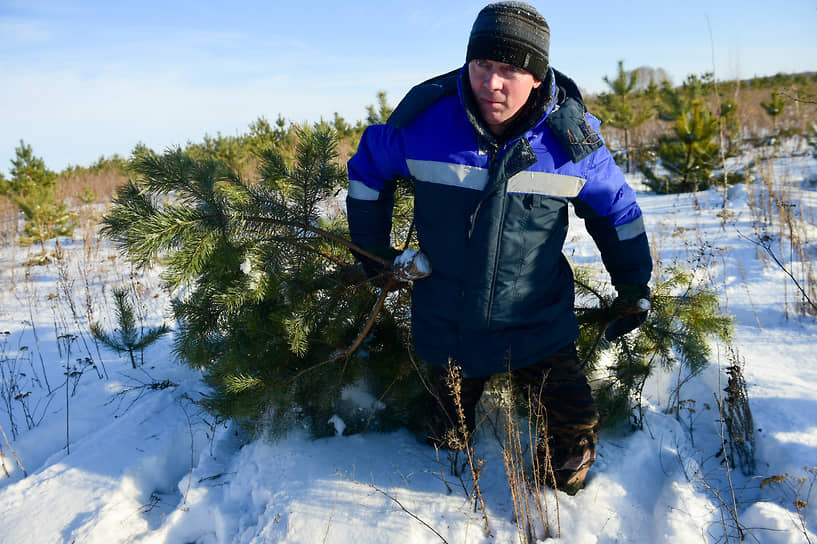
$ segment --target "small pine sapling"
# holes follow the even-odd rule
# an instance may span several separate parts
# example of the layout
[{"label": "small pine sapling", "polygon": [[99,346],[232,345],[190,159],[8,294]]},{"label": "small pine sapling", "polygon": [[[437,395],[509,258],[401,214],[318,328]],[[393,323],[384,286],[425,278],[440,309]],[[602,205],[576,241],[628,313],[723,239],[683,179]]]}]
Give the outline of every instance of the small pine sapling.
[{"label": "small pine sapling", "polygon": [[61,236],[71,236],[75,225],[75,217],[65,204],[56,201],[56,173],[47,169],[44,162],[41,158],[34,156],[31,146],[22,141],[15,151],[15,159],[12,159],[11,179],[0,182],[0,194],[5,194],[16,204],[26,219],[26,223],[24,233],[20,240],[20,245],[29,246],[38,242],[41,246],[41,255],[37,262],[43,264],[49,259],[45,245],[47,240]]},{"label": "small pine sapling", "polygon": [[624,135],[624,152],[626,163],[626,171],[631,173],[633,161],[633,148],[631,138],[632,132],[646,121],[653,116],[652,110],[642,106],[636,98],[636,88],[639,74],[637,70],[628,72],[624,70],[623,61],[618,61],[618,75],[613,79],[607,77],[603,78],[609,89],[609,93],[602,93],[598,99],[601,108],[600,112],[606,125],[622,130]]},{"label": "small pine sapling", "polygon": [[[711,73],[700,78],[693,75],[678,89],[671,87],[666,81],[657,94],[657,107],[659,119],[672,123],[670,132],[659,137],[655,147],[654,160],[640,163],[639,168],[645,176],[646,184],[655,192],[664,194],[671,193],[694,192],[707,189],[717,181],[716,170],[722,166],[721,123],[730,115],[729,108],[713,114],[707,106],[703,94],[712,81]],[[727,155],[732,150],[722,149]]]},{"label": "small pine sapling", "polygon": [[118,353],[128,353],[134,369],[137,368],[135,353],[141,352],[170,331],[164,323],[157,327],[137,327],[136,323],[134,307],[129,298],[127,288],[115,288],[113,292],[117,322],[117,327],[110,333],[103,330],[102,326],[97,322],[92,323],[90,328],[93,336],[105,346]]},{"label": "small pine sapling", "polygon": [[778,92],[774,91],[771,94],[769,102],[762,102],[761,105],[764,110],[771,119],[772,123],[772,137],[776,136],[778,132],[778,119],[785,109],[786,104],[786,100],[785,96]]}]

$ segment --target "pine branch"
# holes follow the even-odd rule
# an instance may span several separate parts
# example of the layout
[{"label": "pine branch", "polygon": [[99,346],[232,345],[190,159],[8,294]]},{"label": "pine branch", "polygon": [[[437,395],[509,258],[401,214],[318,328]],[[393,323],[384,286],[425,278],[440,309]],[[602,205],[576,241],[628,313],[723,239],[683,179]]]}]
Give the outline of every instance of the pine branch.
[{"label": "pine branch", "polygon": [[[264,224],[268,224],[292,227],[296,227],[321,236],[326,239],[341,245],[374,261],[384,265],[391,265],[391,261],[376,255],[364,249],[347,239],[325,230],[308,224],[292,221],[279,220],[274,218],[254,216],[244,217],[246,221]],[[227,221],[228,217],[221,217]]]},{"label": "pine branch", "polygon": [[125,344],[119,341],[111,334],[109,334],[102,329],[100,323],[91,323],[90,329],[93,336],[105,346],[118,353],[126,352],[128,348]]},{"label": "pine branch", "polygon": [[386,298],[391,291],[398,286],[399,282],[394,277],[389,277],[375,305],[370,314],[366,324],[352,345],[343,352],[317,364],[300,371],[287,382],[292,383],[305,374],[314,370],[342,359],[347,359],[359,348],[363,341],[370,333],[377,317],[384,305]]},{"label": "pine branch", "polygon": [[164,324],[159,325],[161,326],[148,328],[146,332],[143,329],[141,338],[132,345],[135,350],[142,350],[154,343],[158,339],[170,332],[170,329]]}]

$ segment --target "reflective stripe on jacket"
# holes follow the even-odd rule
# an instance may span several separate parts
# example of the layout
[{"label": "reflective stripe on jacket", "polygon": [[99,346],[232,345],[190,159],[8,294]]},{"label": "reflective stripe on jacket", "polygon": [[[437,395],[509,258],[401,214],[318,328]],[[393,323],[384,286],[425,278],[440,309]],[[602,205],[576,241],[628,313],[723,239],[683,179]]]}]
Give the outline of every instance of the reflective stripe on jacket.
[{"label": "reflective stripe on jacket", "polygon": [[[419,246],[432,262],[432,276],[414,282],[412,304],[413,337],[417,354],[432,365],[445,366],[450,359],[462,366],[465,376],[483,376],[533,364],[577,339],[572,270],[562,253],[568,226],[569,201],[595,241],[614,285],[628,283],[647,284],[651,271],[651,259],[640,208],[631,189],[598,135],[599,121],[585,112],[580,97],[570,104],[564,101],[563,75],[550,76],[552,98],[539,121],[530,130],[499,148],[468,112],[462,86],[467,79],[467,66],[458,79],[458,92],[444,93],[405,122],[371,126],[365,131],[356,154],[349,160],[348,220],[353,241],[361,245],[388,246],[395,178],[413,179],[415,196],[415,220]],[[547,121],[557,108],[581,105],[579,123],[587,123],[584,135],[551,127]],[[576,138],[597,138],[592,152],[571,155],[568,144],[584,145]]]}]

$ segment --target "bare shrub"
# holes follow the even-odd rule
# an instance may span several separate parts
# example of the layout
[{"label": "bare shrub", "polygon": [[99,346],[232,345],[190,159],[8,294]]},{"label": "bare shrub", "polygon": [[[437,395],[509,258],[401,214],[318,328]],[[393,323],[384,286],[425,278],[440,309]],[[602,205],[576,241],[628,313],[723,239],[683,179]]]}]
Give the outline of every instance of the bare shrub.
[{"label": "bare shrub", "polygon": [[795,524],[802,533],[807,543],[812,544],[813,540],[807,528],[808,522],[808,513],[811,495],[817,482],[817,467],[804,467],[805,476],[796,476],[786,473],[765,478],[761,483],[761,488],[770,488],[776,492],[782,505],[793,507],[796,514]]},{"label": "bare shrub", "polygon": [[[461,368],[454,364],[450,364],[446,378],[446,383],[456,408],[456,427],[451,429],[445,438],[452,451],[452,468],[457,466],[456,456],[459,451],[464,452],[472,480],[472,488],[469,494],[473,501],[475,510],[478,506],[482,512],[486,537],[491,535],[491,531],[484,499],[479,485],[479,481],[484,465],[484,460],[476,456],[472,440],[472,431],[468,429],[465,412],[463,408],[461,392],[462,376]],[[463,487],[467,490],[463,481]]]},{"label": "bare shrub", "polygon": [[[531,544],[554,536],[550,519],[550,510],[545,485],[547,479],[555,489],[555,477],[552,466],[548,440],[544,439],[548,434],[547,416],[541,399],[532,399],[533,393],[529,391],[527,418],[520,418],[517,413],[512,375],[508,372],[507,380],[494,380],[489,388],[493,403],[497,408],[499,425],[494,428],[502,448],[502,454],[513,505],[520,544]],[[559,508],[557,493],[553,492],[556,514],[556,537],[560,537]]]},{"label": "bare shrub", "polygon": [[734,348],[730,348],[729,364],[726,370],[728,377],[727,387],[723,390],[727,395],[722,399],[717,399],[721,416],[726,426],[726,437],[732,466],[740,466],[744,475],[749,476],[755,473],[756,468],[755,457],[755,442],[753,417],[749,404],[746,384],[743,374],[744,361]]}]

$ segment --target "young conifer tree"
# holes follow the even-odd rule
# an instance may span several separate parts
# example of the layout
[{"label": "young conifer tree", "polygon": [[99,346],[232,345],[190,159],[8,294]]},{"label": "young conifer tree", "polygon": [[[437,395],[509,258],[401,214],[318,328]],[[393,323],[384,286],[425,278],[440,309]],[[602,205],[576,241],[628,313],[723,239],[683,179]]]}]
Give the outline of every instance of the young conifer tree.
[{"label": "young conifer tree", "polygon": [[661,168],[645,164],[641,168],[646,178],[647,185],[653,190],[659,193],[695,192],[709,188],[716,180],[715,170],[721,164],[719,120],[704,105],[702,97],[704,83],[696,78],[692,78],[680,89],[675,89],[667,84],[663,85],[660,92],[659,117],[672,123],[671,133],[659,137],[656,152]]},{"label": "young conifer tree", "polygon": [[786,98],[780,93],[772,90],[769,102],[761,102],[762,107],[772,121],[772,137],[776,136],[778,132],[777,120],[784,111],[786,104]]},{"label": "young conifer tree", "polygon": [[47,257],[45,241],[60,236],[70,236],[73,232],[75,221],[67,206],[56,201],[56,173],[46,168],[44,160],[34,155],[31,147],[21,140],[20,146],[15,149],[15,157],[12,161],[11,179],[0,185],[3,194],[7,194],[22,212],[26,220],[24,234],[20,240],[21,245],[27,246],[39,242],[42,250],[41,260],[45,261]]},{"label": "young conifer tree", "polygon": [[[298,130],[293,160],[275,147],[266,148],[259,158],[259,179],[247,181],[228,163],[207,157],[195,159],[178,149],[159,156],[144,148],[135,153],[131,167],[137,178],[121,188],[102,228],[138,267],[161,265],[165,282],[174,295],[173,313],[178,322],[174,350],[183,362],[201,370],[211,390],[204,403],[216,414],[247,423],[272,422],[274,431],[305,423],[315,435],[333,434],[338,427],[329,422],[340,415],[347,433],[400,426],[421,430],[432,398],[422,386],[424,375],[408,354],[410,330],[408,289],[391,290],[392,284],[367,280],[353,259],[346,224],[337,199],[347,182],[343,168],[336,161],[335,132],[326,124]],[[722,325],[713,297],[695,292],[670,297],[667,291],[683,287],[682,283],[655,287],[654,308],[644,326],[619,345],[618,362],[599,392],[609,422],[638,403],[638,387],[661,361],[680,361],[692,373],[706,361],[705,337],[719,333]],[[590,366],[598,359],[599,338],[610,318],[611,296],[593,295],[595,309],[586,314],[578,349]],[[411,184],[397,183],[392,243],[401,250],[410,239],[412,217]],[[600,293],[597,281],[587,280],[587,293]]]},{"label": "young conifer tree", "polygon": [[[273,146],[261,153],[258,180],[246,181],[225,161],[192,158],[178,149],[160,156],[143,151],[135,156],[132,165],[137,177],[120,190],[102,228],[138,266],[149,267],[162,260],[164,280],[175,295],[173,310],[179,325],[175,340],[175,352],[186,363],[201,370],[212,389],[205,405],[219,415],[248,423],[272,421],[275,430],[305,422],[316,435],[332,434],[336,428],[328,421],[339,414],[348,432],[419,422],[425,395],[405,346],[409,330],[406,291],[377,287],[361,276],[352,256],[345,218],[338,212],[338,195],[347,183],[344,168],[336,162],[336,142],[330,126],[298,129],[294,160],[289,161]],[[351,389],[368,402],[352,403]]]},{"label": "young conifer tree", "polygon": [[624,135],[624,150],[626,161],[626,171],[631,173],[633,161],[633,143],[631,139],[632,132],[652,116],[652,111],[648,108],[641,107],[635,89],[638,79],[638,71],[625,72],[622,61],[618,61],[618,75],[613,79],[603,77],[611,92],[600,94],[599,101],[605,124],[622,130]]},{"label": "young conifer tree", "polygon": [[126,288],[118,287],[113,290],[116,318],[116,328],[111,332],[106,332],[100,323],[95,322],[90,325],[91,332],[95,338],[108,348],[119,353],[128,353],[133,367],[137,369],[136,353],[139,352],[143,354],[145,349],[163,336],[170,332],[169,328],[164,324],[157,327],[137,328],[134,306],[129,299],[129,294]]}]

